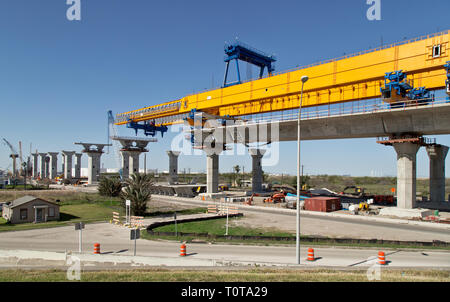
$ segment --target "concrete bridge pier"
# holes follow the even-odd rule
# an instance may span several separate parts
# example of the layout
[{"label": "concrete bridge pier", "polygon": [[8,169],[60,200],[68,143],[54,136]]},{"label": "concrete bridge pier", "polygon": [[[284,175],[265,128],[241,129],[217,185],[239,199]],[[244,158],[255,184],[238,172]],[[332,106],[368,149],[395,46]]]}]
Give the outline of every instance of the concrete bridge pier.
[{"label": "concrete bridge pier", "polygon": [[50,158],[47,154],[45,157],[45,165],[44,178],[47,178],[48,180],[49,176],[49,170]]},{"label": "concrete bridge pier", "polygon": [[129,150],[127,151],[129,154],[129,174],[135,174],[139,173],[139,157],[142,152],[145,152],[143,151]]},{"label": "concrete bridge pier", "polygon": [[130,177],[129,168],[129,159],[130,155],[128,151],[122,150],[120,151],[122,159],[121,165],[122,169],[122,179],[125,179]]},{"label": "concrete bridge pier", "polygon": [[81,178],[81,161],[82,153],[75,153],[76,160],[74,177],[77,179]]},{"label": "concrete bridge pier", "polygon": [[40,157],[40,168],[39,170],[40,178],[43,179],[45,178],[45,171],[46,165],[45,165],[47,154],[48,153],[38,153]]},{"label": "concrete bridge pier", "polygon": [[99,181],[101,164],[100,158],[102,153],[98,152],[86,152],[88,156],[88,184],[92,184],[97,182]]},{"label": "concrete bridge pier", "polygon": [[60,153],[56,152],[48,152],[49,158],[50,158],[49,167],[49,175],[48,175],[50,179],[55,179],[57,176],[57,155]]},{"label": "concrete bridge pier", "polygon": [[34,153],[33,155],[32,153],[33,159],[33,165],[32,174],[32,178],[36,179],[38,176],[38,170],[39,172],[38,165],[38,161],[39,153]]},{"label": "concrete bridge pier", "polygon": [[175,151],[166,151],[169,157],[169,184],[173,184],[177,182],[178,182],[178,157],[180,153],[181,152]]},{"label": "concrete bridge pier", "polygon": [[79,142],[74,144],[83,146],[83,150],[82,152],[88,154],[88,184],[92,184],[99,181],[101,165],[101,156],[103,153],[103,148],[106,146],[111,146],[111,144],[105,144],[87,143]]},{"label": "concrete bridge pier", "polygon": [[419,144],[408,142],[392,143],[397,155],[397,208],[412,209],[416,207],[416,155],[421,145]]},{"label": "concrete bridge pier", "polygon": [[64,156],[64,179],[72,180],[72,160],[73,156],[75,153],[75,151],[62,151],[62,153]]},{"label": "concrete bridge pier", "polygon": [[445,160],[448,153],[449,147],[441,145],[433,145],[426,146],[427,153],[430,159],[430,173],[429,180],[430,200],[433,202],[445,202]]},{"label": "concrete bridge pier", "polygon": [[261,162],[262,158],[266,151],[267,150],[259,149],[249,149],[249,152],[252,158],[252,191],[253,193],[262,192],[263,172]]}]

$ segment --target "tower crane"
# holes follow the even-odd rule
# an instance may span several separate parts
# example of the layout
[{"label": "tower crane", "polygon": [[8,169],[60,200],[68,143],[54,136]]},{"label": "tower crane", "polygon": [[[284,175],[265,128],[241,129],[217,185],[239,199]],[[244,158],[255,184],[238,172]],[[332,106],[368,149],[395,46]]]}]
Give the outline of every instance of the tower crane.
[{"label": "tower crane", "polygon": [[13,172],[12,170],[13,177],[17,177],[16,160],[19,156],[19,155],[13,145],[8,141],[4,138],[3,139],[4,143],[8,146],[11,152],[10,157],[11,159],[12,157],[13,165]]}]

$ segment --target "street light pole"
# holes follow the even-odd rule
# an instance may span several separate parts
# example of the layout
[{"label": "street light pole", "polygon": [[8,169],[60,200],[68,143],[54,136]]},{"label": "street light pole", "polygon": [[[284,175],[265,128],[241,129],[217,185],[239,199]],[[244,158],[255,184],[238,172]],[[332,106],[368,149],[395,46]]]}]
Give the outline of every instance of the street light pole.
[{"label": "street light pole", "polygon": [[302,76],[301,80],[302,82],[300,102],[299,108],[298,119],[298,137],[297,141],[298,145],[297,152],[297,194],[296,217],[297,221],[296,244],[296,254],[297,264],[300,264],[300,182],[300,146],[301,134],[300,136],[301,130],[300,125],[301,115],[302,103],[303,89],[305,82],[309,80],[308,76]]}]

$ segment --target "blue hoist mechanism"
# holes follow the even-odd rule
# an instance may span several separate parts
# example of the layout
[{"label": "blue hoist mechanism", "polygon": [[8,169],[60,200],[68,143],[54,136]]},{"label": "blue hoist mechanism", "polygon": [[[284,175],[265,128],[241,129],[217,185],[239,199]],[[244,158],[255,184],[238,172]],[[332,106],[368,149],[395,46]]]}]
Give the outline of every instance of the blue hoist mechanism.
[{"label": "blue hoist mechanism", "polygon": [[185,121],[189,124],[191,132],[190,137],[185,137],[190,140],[191,144],[195,149],[196,145],[195,138],[193,129],[194,130],[196,126],[200,126],[200,125],[194,124],[199,121],[196,118],[196,114],[201,114],[201,128],[204,126],[207,120],[214,120],[218,122],[221,126],[226,126],[227,121],[230,120],[236,121],[237,120],[243,120],[240,118],[235,118],[228,115],[224,116],[219,116],[206,113],[198,111],[195,108],[190,111],[188,115],[184,120]]},{"label": "blue hoist mechanism", "polygon": [[407,79],[406,73],[401,70],[399,71],[390,72],[385,74],[385,86],[380,89],[381,90],[382,98],[389,101],[391,104],[391,108],[397,108],[404,107],[406,103],[404,100],[411,100],[424,105],[430,102],[434,101],[434,96],[429,90],[424,87],[414,88]]},{"label": "blue hoist mechanism", "polygon": [[[450,96],[450,62],[449,60],[444,66],[444,67],[446,70],[447,75],[446,86],[446,91],[449,96]],[[448,98],[450,101],[450,97]]]},{"label": "blue hoist mechanism", "polygon": [[[266,54],[247,45],[237,40],[234,44],[225,44],[225,53],[226,55],[224,61],[226,63],[226,67],[223,85],[223,87],[226,87],[234,85],[241,84],[241,80],[239,68],[239,60],[252,64],[260,68],[259,78],[262,78],[265,68],[267,68],[268,73],[270,76],[275,69],[273,64],[276,60],[275,56]],[[235,60],[236,64],[237,76],[237,82],[227,83],[227,79],[228,75],[229,65],[231,60]]]},{"label": "blue hoist mechanism", "polygon": [[141,124],[137,122],[133,122],[130,118],[127,124],[127,128],[131,128],[135,130],[136,136],[138,132],[138,130],[143,130],[145,135],[149,137],[149,135],[153,137],[159,132],[161,133],[161,137],[163,137],[164,133],[168,131],[168,127],[163,125],[159,126],[157,126],[153,120],[149,121],[145,121],[145,122]]}]

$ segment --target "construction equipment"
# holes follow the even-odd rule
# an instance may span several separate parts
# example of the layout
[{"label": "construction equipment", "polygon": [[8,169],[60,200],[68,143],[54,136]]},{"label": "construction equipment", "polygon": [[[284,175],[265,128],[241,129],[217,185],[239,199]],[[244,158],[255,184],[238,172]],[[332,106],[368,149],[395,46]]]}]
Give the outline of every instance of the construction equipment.
[{"label": "construction equipment", "polygon": [[[343,191],[338,194],[343,195],[349,195],[354,196],[360,198],[365,197],[365,188],[364,188],[357,186],[346,186]],[[349,189],[353,189],[354,191],[350,193],[345,192]]]},{"label": "construction equipment", "polygon": [[17,170],[17,165],[16,160],[19,156],[19,155],[17,151],[10,142],[3,138],[3,140],[10,150],[11,151],[10,158],[12,158],[12,163],[13,161],[12,167],[13,171],[12,172],[12,176],[16,179],[18,175]]},{"label": "construction equipment", "polygon": [[264,203],[284,203],[285,201],[285,194],[281,192],[273,194],[271,194],[273,195],[263,200]]},{"label": "construction equipment", "polygon": [[368,212],[366,211],[369,211],[370,208],[368,203],[366,202],[361,202],[358,207],[358,208],[360,212],[364,211]]},{"label": "construction equipment", "polygon": [[449,96],[450,96],[450,61],[448,61],[444,66],[444,67],[446,70],[447,79],[446,82],[446,91]]},{"label": "construction equipment", "polygon": [[[388,103],[395,101],[391,97],[406,97],[406,92],[416,87],[425,87],[429,91],[443,89],[449,84],[446,83],[448,71],[443,66],[442,62],[450,61],[450,32],[445,31],[425,36],[330,60],[313,64],[287,72],[275,73],[269,71],[268,75],[259,79],[243,83],[239,81],[230,86],[225,80],[224,87],[186,96],[176,100],[123,113],[116,114],[115,125],[127,125],[137,131],[142,129],[146,135],[154,134],[153,130],[163,130],[166,128],[156,128],[182,122],[193,110],[214,116],[235,118],[244,116],[249,119],[258,114],[296,109],[300,106],[301,78],[306,73],[310,79],[304,91],[302,107],[313,107],[378,98],[384,96]],[[393,83],[389,86],[391,79],[404,89],[398,91]],[[407,84],[403,82],[406,75],[402,70],[407,70]],[[384,94],[381,88],[386,80]],[[235,59],[243,59],[237,53]],[[400,71],[394,75],[390,70]],[[150,120],[150,124],[139,124]],[[388,91],[392,94],[387,98]]]},{"label": "construction equipment", "polygon": [[416,88],[413,87],[413,81],[407,79],[407,75],[401,69],[400,71],[390,72],[385,74],[385,86],[380,89],[383,99],[391,104],[391,108],[397,108],[404,107],[409,101],[414,101],[418,104],[425,105],[429,103],[434,101],[434,96],[429,90],[424,87],[420,87]]}]

